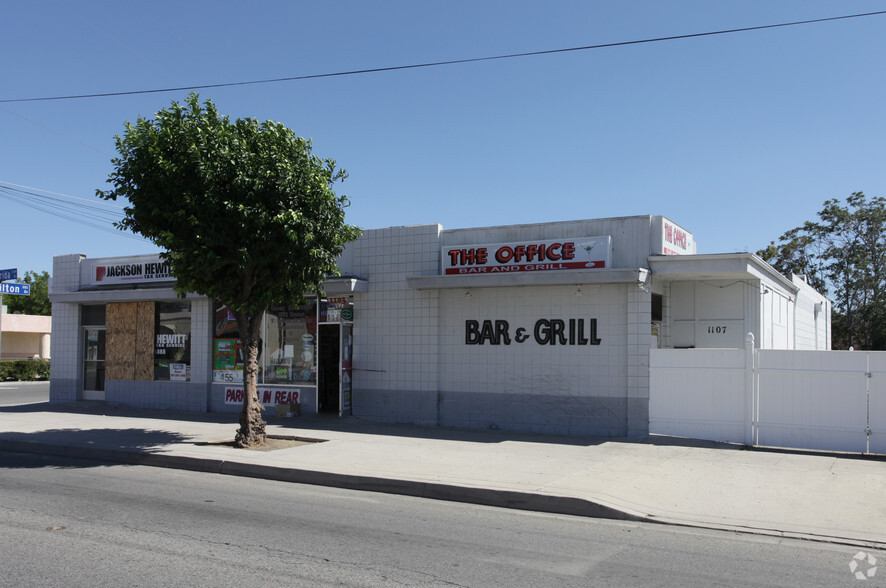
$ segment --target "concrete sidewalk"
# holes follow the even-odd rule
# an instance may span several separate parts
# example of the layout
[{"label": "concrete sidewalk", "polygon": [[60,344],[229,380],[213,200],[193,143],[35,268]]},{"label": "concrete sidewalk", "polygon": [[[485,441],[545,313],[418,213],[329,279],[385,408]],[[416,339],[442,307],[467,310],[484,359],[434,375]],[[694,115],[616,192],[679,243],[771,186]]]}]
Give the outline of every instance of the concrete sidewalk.
[{"label": "concrete sidewalk", "polygon": [[573,438],[514,434],[500,431],[469,431],[367,423],[352,417],[300,417],[288,419],[268,417],[268,435],[324,441],[270,451],[238,450],[229,445],[237,427],[235,414],[200,414],[145,410],[86,403],[55,405],[45,403],[0,407],[0,449],[149,465],[383,492],[547,512],[674,524],[802,538],[886,549],[886,458],[770,450],[748,450],[736,445],[659,437],[639,439]]}]

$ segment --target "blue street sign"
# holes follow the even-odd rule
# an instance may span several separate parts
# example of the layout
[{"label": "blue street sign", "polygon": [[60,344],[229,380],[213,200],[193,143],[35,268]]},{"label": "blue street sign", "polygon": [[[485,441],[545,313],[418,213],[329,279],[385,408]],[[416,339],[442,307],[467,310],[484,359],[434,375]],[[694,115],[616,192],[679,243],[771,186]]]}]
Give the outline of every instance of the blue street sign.
[{"label": "blue street sign", "polygon": [[6,269],[0,270],[0,282],[8,280],[13,280],[17,279],[17,268],[10,269]]},{"label": "blue street sign", "polygon": [[9,294],[29,296],[30,294],[30,284],[8,283],[0,283],[0,294]]}]

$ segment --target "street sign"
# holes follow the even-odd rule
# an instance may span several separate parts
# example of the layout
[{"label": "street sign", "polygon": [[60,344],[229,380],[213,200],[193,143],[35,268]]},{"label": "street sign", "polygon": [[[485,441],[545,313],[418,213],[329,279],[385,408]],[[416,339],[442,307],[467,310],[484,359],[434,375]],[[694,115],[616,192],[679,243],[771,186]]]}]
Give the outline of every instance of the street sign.
[{"label": "street sign", "polygon": [[8,294],[28,296],[30,295],[30,284],[8,283],[0,283],[0,294]]},{"label": "street sign", "polygon": [[17,279],[17,268],[10,269],[4,269],[0,270],[0,282],[8,280],[13,280]]}]

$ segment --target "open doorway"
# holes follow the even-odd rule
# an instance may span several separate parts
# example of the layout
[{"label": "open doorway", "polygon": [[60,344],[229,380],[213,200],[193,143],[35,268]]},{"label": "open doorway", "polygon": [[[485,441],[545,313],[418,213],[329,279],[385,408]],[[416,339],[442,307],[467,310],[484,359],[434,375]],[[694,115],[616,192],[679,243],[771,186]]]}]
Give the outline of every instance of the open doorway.
[{"label": "open doorway", "polygon": [[341,330],[339,324],[320,324],[319,329],[318,366],[318,392],[319,412],[328,413],[339,413],[341,409],[340,402],[340,380]]}]

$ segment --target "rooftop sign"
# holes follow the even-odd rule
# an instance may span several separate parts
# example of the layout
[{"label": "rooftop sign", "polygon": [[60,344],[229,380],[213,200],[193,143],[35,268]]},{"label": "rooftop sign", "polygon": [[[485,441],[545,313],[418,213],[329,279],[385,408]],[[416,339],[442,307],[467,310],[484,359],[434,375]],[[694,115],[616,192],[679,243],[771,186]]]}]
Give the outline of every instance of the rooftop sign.
[{"label": "rooftop sign", "polygon": [[657,222],[654,227],[657,243],[654,242],[653,251],[654,254],[670,255],[689,255],[696,254],[696,245],[692,234],[664,217],[656,217]]}]

